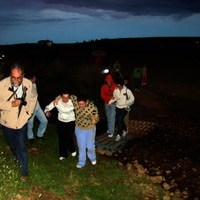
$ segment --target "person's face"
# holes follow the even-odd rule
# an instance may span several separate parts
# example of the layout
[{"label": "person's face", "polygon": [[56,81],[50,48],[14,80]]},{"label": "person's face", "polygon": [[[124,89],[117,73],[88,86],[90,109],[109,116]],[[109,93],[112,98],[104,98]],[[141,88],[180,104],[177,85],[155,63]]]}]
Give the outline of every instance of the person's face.
[{"label": "person's face", "polygon": [[65,104],[66,103],[69,101],[69,94],[63,94],[62,96],[62,100]]},{"label": "person's face", "polygon": [[33,76],[33,78],[31,80],[32,83],[36,83],[36,79],[37,81],[36,76]]},{"label": "person's face", "polygon": [[117,84],[117,87],[120,91],[123,87],[123,86],[119,84]]},{"label": "person's face", "polygon": [[22,83],[23,79],[23,73],[21,69],[12,69],[11,72],[11,76],[10,74],[11,80],[11,84],[15,87],[17,87]]},{"label": "person's face", "polygon": [[128,80],[124,80],[124,85],[127,85],[128,84]]},{"label": "person's face", "polygon": [[80,108],[86,107],[86,102],[84,101],[80,101],[79,100],[78,105]]},{"label": "person's face", "polygon": [[111,84],[111,82],[109,81],[105,81],[108,83],[106,84],[110,86]]}]

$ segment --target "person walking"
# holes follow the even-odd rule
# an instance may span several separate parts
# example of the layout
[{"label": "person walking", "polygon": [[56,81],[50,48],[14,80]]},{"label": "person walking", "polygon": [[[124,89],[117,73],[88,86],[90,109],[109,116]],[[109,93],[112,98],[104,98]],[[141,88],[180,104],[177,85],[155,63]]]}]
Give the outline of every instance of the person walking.
[{"label": "person walking", "polygon": [[142,68],[142,84],[141,82],[142,86],[146,86],[147,84],[147,67],[145,63]]},{"label": "person walking", "polygon": [[[29,118],[28,125],[28,133],[27,131],[28,138],[31,143],[36,139],[44,139],[44,134],[46,130],[48,122],[48,121],[40,105],[39,101],[37,101],[36,106],[34,112],[34,113],[30,119]],[[33,131],[34,121],[34,120],[36,116],[39,121],[39,125],[37,129],[36,136],[35,138]],[[36,91],[37,91],[36,81],[37,79],[35,75],[31,75],[29,78],[31,81]]]},{"label": "person walking", "polygon": [[[86,98],[86,96],[84,95],[79,94],[78,96],[73,95],[69,96],[72,101],[74,106],[76,119],[75,122],[75,133],[78,146],[79,155],[78,162],[76,166],[78,168],[82,168],[85,166],[86,162],[86,155],[87,155],[93,165],[96,165],[97,162],[95,148],[96,125],[97,122],[98,124],[99,118],[98,110],[97,108],[93,102]],[[58,96],[54,101],[54,104],[58,105],[58,102],[61,97],[62,96]]]},{"label": "person walking", "polygon": [[96,124],[99,120],[98,110],[97,108],[92,101],[88,100],[84,95],[80,95],[77,97],[73,95],[72,94],[71,98],[75,108],[76,119],[76,123],[75,132],[76,137],[79,150],[79,160],[76,167],[81,168],[85,166],[86,162],[86,153],[90,160],[92,164],[92,165],[96,165],[97,162],[95,148],[96,125]]},{"label": "person walking", "polygon": [[115,140],[116,141],[120,141],[122,137],[125,137],[127,133],[127,128],[125,124],[124,119],[130,109],[130,107],[134,102],[135,98],[133,95],[133,94],[130,89],[129,89],[124,85],[124,81],[122,80],[118,80],[116,83],[117,86],[113,93],[113,97],[109,102],[109,104],[116,102],[116,124],[118,129],[117,130],[117,136]]},{"label": "person walking", "polygon": [[53,100],[49,105],[46,106],[44,111],[47,117],[50,117],[51,115],[50,111],[56,107],[58,111],[57,124],[58,143],[59,149],[59,159],[62,160],[66,159],[68,156],[68,152],[70,152],[73,157],[76,156],[76,149],[74,140],[75,122],[75,118],[74,107],[72,101],[71,101],[69,92],[65,91],[59,96],[61,97],[56,104]]},{"label": "person walking", "polygon": [[115,102],[111,104],[109,104],[109,102],[113,97],[113,92],[116,87],[116,85],[113,80],[112,76],[109,74],[107,74],[105,79],[105,83],[102,85],[101,90],[101,97],[104,102],[104,106],[107,120],[107,125],[108,131],[107,129],[108,137],[113,137],[115,130],[115,122],[116,110],[116,106]]},{"label": "person walking", "polygon": [[141,87],[141,83],[142,73],[142,68],[140,67],[136,67],[135,69],[134,67],[133,75],[135,90],[135,91],[139,91]]},{"label": "person walking", "polygon": [[0,123],[2,126],[3,133],[13,155],[15,160],[18,161],[20,167],[21,179],[23,181],[25,181],[28,175],[28,154],[26,142],[27,140],[27,125],[28,119],[32,116],[37,100],[37,93],[30,80],[24,78],[24,71],[23,67],[19,64],[14,64],[11,68],[10,72],[10,76],[0,81],[0,115],[1,115],[0,119]]}]

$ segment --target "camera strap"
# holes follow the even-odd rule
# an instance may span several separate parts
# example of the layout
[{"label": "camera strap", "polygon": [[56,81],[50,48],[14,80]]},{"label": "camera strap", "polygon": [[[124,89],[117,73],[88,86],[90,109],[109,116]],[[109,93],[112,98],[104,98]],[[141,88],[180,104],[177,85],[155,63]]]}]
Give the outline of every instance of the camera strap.
[{"label": "camera strap", "polygon": [[11,89],[10,87],[9,90],[13,92],[9,98],[8,97],[7,101],[11,101],[10,100],[16,93],[18,89],[18,87],[15,91],[13,85]]}]

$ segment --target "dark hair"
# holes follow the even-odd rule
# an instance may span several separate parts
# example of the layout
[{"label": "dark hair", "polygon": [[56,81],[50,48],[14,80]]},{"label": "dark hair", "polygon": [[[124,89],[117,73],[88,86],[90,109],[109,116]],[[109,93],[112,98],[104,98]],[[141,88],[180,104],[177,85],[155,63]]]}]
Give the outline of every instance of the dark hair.
[{"label": "dark hair", "polygon": [[70,96],[70,92],[68,90],[64,90],[60,92],[60,94],[61,96],[65,94],[69,94]]},{"label": "dark hair", "polygon": [[33,79],[34,77],[38,77],[37,76],[35,73],[29,72],[30,73],[26,74],[26,77],[29,79]]},{"label": "dark hair", "polygon": [[77,100],[78,102],[82,101],[86,102],[87,100],[87,99],[86,95],[82,94],[80,94],[77,96]]},{"label": "dark hair", "polygon": [[117,79],[116,82],[116,84],[118,84],[122,86],[124,85],[124,80],[122,79]]},{"label": "dark hair", "polygon": [[22,74],[24,74],[24,68],[21,64],[17,63],[15,63],[11,66],[10,71],[12,71],[14,69],[18,69],[22,71]]}]

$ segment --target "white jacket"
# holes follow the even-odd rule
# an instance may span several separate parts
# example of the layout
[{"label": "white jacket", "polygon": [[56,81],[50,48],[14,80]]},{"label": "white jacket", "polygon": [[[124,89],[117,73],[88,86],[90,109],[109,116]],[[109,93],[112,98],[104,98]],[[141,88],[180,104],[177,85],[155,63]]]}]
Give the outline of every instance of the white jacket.
[{"label": "white jacket", "polygon": [[45,108],[44,112],[47,113],[45,112],[50,111],[55,107],[56,107],[58,111],[58,120],[62,122],[66,122],[66,123],[68,122],[75,121],[75,117],[74,108],[72,101],[69,99],[70,100],[66,103],[62,101],[62,100],[61,98],[55,106],[54,101],[52,101],[49,105],[48,104]]},{"label": "white jacket", "polygon": [[124,108],[128,108],[132,105],[133,105],[135,98],[133,94],[130,89],[129,89],[125,86],[123,86],[122,90],[120,90],[117,88],[116,87],[113,93],[113,97],[115,97],[109,101],[109,104],[111,104],[115,102],[116,102],[116,107],[120,108],[120,109]]}]

